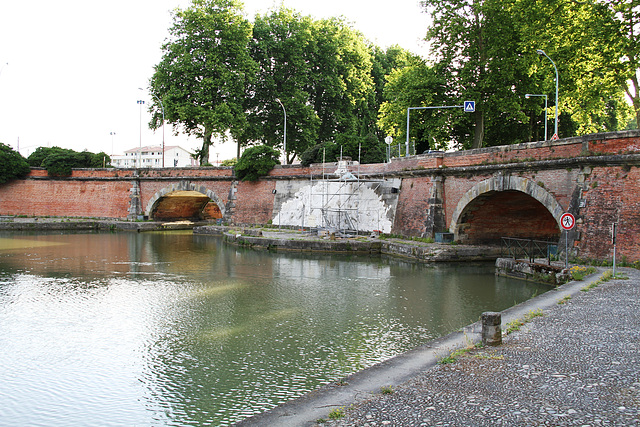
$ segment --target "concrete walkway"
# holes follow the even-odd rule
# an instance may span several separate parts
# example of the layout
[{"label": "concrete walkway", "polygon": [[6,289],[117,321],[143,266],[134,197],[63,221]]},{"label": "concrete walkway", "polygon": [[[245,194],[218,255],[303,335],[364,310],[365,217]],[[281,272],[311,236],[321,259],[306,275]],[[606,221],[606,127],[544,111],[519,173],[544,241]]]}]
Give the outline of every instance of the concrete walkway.
[{"label": "concrete walkway", "polygon": [[[480,340],[481,327],[478,323],[347,378],[347,384],[328,386],[258,416],[243,421],[240,425],[273,426],[301,426],[321,424],[333,426],[462,426],[565,425],[598,426],[603,425],[640,426],[640,270],[618,269],[628,280],[615,279],[602,283],[585,292],[583,288],[601,278],[601,272],[581,282],[573,282],[502,312],[503,331],[510,322],[531,317],[531,312],[544,315],[530,318],[518,331],[505,335],[502,346],[472,349],[448,364],[437,363],[456,349],[468,348]],[[330,419],[331,413],[345,415],[337,420]]]}]

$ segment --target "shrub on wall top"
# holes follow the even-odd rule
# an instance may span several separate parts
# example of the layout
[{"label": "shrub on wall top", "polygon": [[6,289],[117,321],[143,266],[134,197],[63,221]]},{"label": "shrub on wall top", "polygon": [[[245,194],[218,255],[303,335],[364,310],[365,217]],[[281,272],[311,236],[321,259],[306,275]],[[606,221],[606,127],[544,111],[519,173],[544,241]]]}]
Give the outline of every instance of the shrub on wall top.
[{"label": "shrub on wall top", "polygon": [[0,183],[4,183],[14,178],[20,177],[29,174],[30,168],[25,158],[6,144],[0,143]]},{"label": "shrub on wall top", "polygon": [[32,167],[44,167],[50,176],[70,176],[73,168],[98,168],[110,166],[110,158],[106,153],[102,152],[96,154],[86,151],[80,152],[53,146],[55,147],[39,147],[26,159]]},{"label": "shrub on wall top", "polygon": [[261,176],[267,175],[272,170],[275,165],[280,164],[279,157],[280,153],[276,150],[269,146],[263,145],[248,148],[244,151],[237,163],[235,168],[236,176],[243,181],[256,181]]}]

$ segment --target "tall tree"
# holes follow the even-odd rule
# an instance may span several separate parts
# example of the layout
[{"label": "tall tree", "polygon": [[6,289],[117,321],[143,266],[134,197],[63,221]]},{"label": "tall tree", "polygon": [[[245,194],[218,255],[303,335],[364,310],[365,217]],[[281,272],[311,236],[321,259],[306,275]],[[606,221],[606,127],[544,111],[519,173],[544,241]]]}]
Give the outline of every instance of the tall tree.
[{"label": "tall tree", "polygon": [[[243,15],[242,4],[236,0],[193,0],[191,6],[185,10],[175,9],[173,25],[169,30],[170,40],[162,47],[163,56],[150,81],[150,88],[153,95],[162,101],[166,120],[174,125],[174,131],[180,131],[202,138],[202,147],[196,151],[201,165],[209,162],[209,151],[213,135],[224,139],[229,131],[232,137],[241,136],[246,125],[246,119],[243,101],[248,83],[254,78],[257,68],[247,49],[253,28]],[[154,114],[151,125],[156,128],[162,125],[161,105],[152,104]]]},{"label": "tall tree", "polygon": [[264,15],[257,15],[254,24],[253,37],[250,43],[250,54],[259,67],[256,80],[250,85],[246,99],[246,107],[248,124],[241,138],[242,144],[257,143],[284,148],[284,117],[286,112],[287,119],[286,140],[287,163],[292,162],[294,158],[316,142],[320,120],[310,101],[311,96],[308,89],[314,76],[311,72],[311,65],[308,52],[314,36],[312,19],[286,8],[281,8]]},{"label": "tall tree", "polygon": [[260,143],[282,148],[284,144],[284,107],[287,117],[287,164],[315,144],[333,141],[340,135],[348,135],[357,138],[375,131],[375,97],[372,76],[372,53],[362,35],[351,28],[341,19],[314,20],[287,9],[281,8],[268,14],[256,17],[253,36],[250,46],[251,55],[259,65],[259,75],[248,91],[245,105],[248,112],[248,125],[241,139],[245,145]]},{"label": "tall tree", "polygon": [[333,141],[338,134],[361,135],[366,132],[366,124],[358,112],[371,107],[373,90],[371,53],[361,34],[351,28],[342,19],[332,18],[316,22],[314,29],[315,38],[311,50],[312,71],[314,78],[310,87],[311,101],[321,121],[318,136],[319,142]]},{"label": "tall tree", "polygon": [[[632,102],[637,120],[640,113],[640,97],[638,91],[638,71],[640,67],[640,0],[591,0],[587,1],[565,0],[513,0],[506,6],[519,22],[523,49],[529,53],[541,48],[555,61],[560,77],[560,112],[564,113],[576,123],[576,132],[580,134],[622,129],[628,120],[630,111],[623,97],[625,93]],[[533,63],[531,75],[544,73],[547,77],[541,87],[548,93],[555,91],[554,71],[549,61],[543,58],[542,63]]]},{"label": "tall tree", "polygon": [[[462,116],[452,136],[458,144],[467,148],[477,148],[483,146],[519,142],[525,138],[528,118],[522,107],[522,100],[527,88],[525,84],[528,68],[519,49],[519,34],[514,21],[504,6],[504,2],[496,0],[424,0],[423,5],[431,12],[433,23],[427,34],[440,67],[448,80],[447,85],[450,89],[450,104],[461,105],[466,100],[474,100],[477,108],[471,117]],[[507,140],[499,130],[506,128],[510,130]],[[473,136],[471,144],[467,136],[473,127]]]},{"label": "tall tree", "polygon": [[[402,143],[407,140],[407,109],[411,107],[433,107],[446,105],[446,95],[445,80],[435,67],[429,67],[424,60],[416,56],[405,59],[403,66],[394,69],[387,77],[387,82],[384,88],[384,95],[385,99],[380,108],[378,126],[388,135],[393,137],[396,143]],[[451,114],[458,117],[455,111],[449,110],[445,112],[438,110],[427,109],[423,110],[412,110],[410,117],[409,140],[415,143],[417,152],[422,152],[429,149],[446,149],[451,136]]]}]

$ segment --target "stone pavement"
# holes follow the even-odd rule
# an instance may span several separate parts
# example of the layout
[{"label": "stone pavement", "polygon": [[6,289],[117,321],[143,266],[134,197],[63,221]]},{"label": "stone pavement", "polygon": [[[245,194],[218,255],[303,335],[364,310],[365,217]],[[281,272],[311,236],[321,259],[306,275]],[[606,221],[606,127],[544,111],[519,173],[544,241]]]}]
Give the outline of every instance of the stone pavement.
[{"label": "stone pavement", "polygon": [[585,292],[579,292],[542,311],[543,316],[531,318],[521,329],[506,336],[501,346],[474,349],[448,364],[439,364],[400,385],[392,386],[393,393],[370,395],[343,409],[346,417],[324,424],[334,426],[547,426],[636,426],[640,425],[640,270],[618,269],[628,280],[611,280]]}]

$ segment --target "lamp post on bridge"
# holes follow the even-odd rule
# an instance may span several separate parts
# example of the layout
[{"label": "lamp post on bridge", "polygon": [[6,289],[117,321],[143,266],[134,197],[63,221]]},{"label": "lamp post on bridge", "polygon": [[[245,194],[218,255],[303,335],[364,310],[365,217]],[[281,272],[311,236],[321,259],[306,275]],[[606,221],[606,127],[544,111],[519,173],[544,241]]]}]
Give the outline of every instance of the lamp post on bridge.
[{"label": "lamp post on bridge", "polygon": [[[153,97],[157,100],[161,107],[162,117],[162,168],[166,167],[165,166],[165,114],[163,104],[161,100],[154,94],[150,92]],[[141,88],[139,88],[139,90],[144,90]]]},{"label": "lamp post on bridge", "polygon": [[141,152],[142,143],[141,145],[142,133],[142,118],[141,120],[142,114],[142,105],[146,104],[145,103],[144,100],[137,100],[137,104],[141,105],[140,106],[140,132],[139,145],[138,160],[139,160],[138,164],[138,168],[141,168],[141,156],[142,150]]},{"label": "lamp post on bridge", "polygon": [[544,97],[545,103],[545,120],[544,118],[545,128],[544,135],[545,141],[548,140],[547,122],[548,122],[547,116],[548,102],[548,96],[544,94],[525,94],[525,98],[528,99],[531,97]]},{"label": "lamp post on bridge", "polygon": [[285,165],[287,164],[287,160],[286,141],[287,121],[287,115],[286,110],[283,104],[278,97],[276,100],[281,106],[283,110],[284,114],[284,147],[283,152],[284,150],[284,155]]},{"label": "lamp post on bridge", "polygon": [[555,119],[554,134],[552,139],[559,139],[558,132],[558,111],[559,107],[558,102],[559,77],[557,67],[554,61],[542,50],[538,49],[536,52],[540,55],[545,56],[551,62],[554,67],[556,76],[556,84],[555,107]]}]

